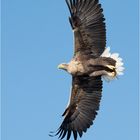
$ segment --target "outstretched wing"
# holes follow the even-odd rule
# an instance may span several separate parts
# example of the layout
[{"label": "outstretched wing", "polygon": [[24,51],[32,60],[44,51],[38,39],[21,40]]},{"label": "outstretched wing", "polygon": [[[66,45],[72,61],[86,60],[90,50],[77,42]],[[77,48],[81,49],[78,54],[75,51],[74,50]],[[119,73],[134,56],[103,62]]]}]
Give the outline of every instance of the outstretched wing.
[{"label": "outstretched wing", "polygon": [[98,77],[80,76],[73,77],[72,86],[72,90],[70,102],[68,107],[63,114],[65,117],[61,125],[58,130],[57,134],[55,135],[59,135],[59,138],[62,139],[67,135],[67,140],[69,140],[72,132],[75,140],[77,140],[77,133],[81,137],[84,131],[85,133],[89,127],[93,124],[93,120],[94,120],[97,114],[97,110],[99,110],[99,104],[101,99],[102,85],[101,77],[100,76]]},{"label": "outstretched wing", "polygon": [[67,5],[68,5],[71,16],[69,19],[72,27],[74,31],[75,41],[75,54],[80,51],[83,54],[81,55],[86,55],[89,57],[95,58],[100,56],[103,52],[105,48],[106,44],[106,32],[104,20],[103,9],[101,8],[101,4],[98,3],[98,0],[66,0]]}]

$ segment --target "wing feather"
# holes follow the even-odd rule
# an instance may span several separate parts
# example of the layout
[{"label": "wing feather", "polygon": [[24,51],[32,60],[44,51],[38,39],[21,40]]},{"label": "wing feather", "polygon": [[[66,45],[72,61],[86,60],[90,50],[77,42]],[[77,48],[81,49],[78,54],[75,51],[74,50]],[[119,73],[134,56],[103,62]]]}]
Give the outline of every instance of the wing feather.
[{"label": "wing feather", "polygon": [[59,135],[59,138],[62,139],[67,135],[67,140],[70,138],[72,132],[73,132],[74,140],[77,140],[77,135],[78,133],[81,138],[84,131],[85,133],[89,127],[93,124],[93,120],[94,120],[97,114],[98,109],[99,111],[99,106],[101,98],[102,86],[102,82],[101,77],[97,77],[81,76],[74,76],[73,79],[72,86],[72,90],[70,102],[68,107],[64,112],[64,117],[65,117],[60,127],[59,127],[57,135]]},{"label": "wing feather", "polygon": [[95,58],[100,56],[103,52],[105,48],[106,44],[106,30],[104,20],[103,9],[101,8],[101,4],[99,4],[98,0],[66,0],[71,15],[70,20],[71,25],[74,31],[75,41],[75,48],[74,55],[78,54],[76,53],[78,52],[82,52],[82,56],[83,55],[85,51],[85,55],[88,55],[89,58]]}]

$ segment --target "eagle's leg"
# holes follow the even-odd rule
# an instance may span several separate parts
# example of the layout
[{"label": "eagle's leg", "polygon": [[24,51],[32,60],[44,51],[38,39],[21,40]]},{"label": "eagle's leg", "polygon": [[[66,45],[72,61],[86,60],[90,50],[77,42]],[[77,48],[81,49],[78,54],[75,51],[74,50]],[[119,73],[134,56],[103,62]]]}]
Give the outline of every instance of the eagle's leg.
[{"label": "eagle's leg", "polygon": [[95,71],[90,74],[91,78],[93,76],[97,76],[108,75],[108,72],[104,70],[98,70],[100,71]]}]

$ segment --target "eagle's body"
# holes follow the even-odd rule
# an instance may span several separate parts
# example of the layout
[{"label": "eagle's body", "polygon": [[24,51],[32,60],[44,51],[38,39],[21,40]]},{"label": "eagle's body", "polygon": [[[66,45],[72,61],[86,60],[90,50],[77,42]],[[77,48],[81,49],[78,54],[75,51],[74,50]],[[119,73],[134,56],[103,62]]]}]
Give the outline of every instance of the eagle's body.
[{"label": "eagle's body", "polygon": [[101,4],[98,3],[98,0],[66,0],[71,16],[69,20],[74,33],[74,39],[75,37],[74,44],[75,44],[74,55],[72,59],[69,63],[65,64],[60,64],[58,67],[65,70],[72,75],[72,87],[70,101],[66,109],[63,114],[64,120],[58,130],[57,135],[59,135],[59,138],[62,139],[67,136],[66,140],[69,140],[72,132],[75,140],[77,140],[77,133],[81,137],[83,133],[87,131],[87,129],[92,125],[95,118],[99,109],[99,106],[102,94],[102,77],[108,81],[113,79],[117,76],[122,74],[123,70],[124,70],[122,60],[117,53],[111,54],[109,48],[106,48],[106,31],[105,27],[104,16],[102,12]]},{"label": "eagle's body", "polygon": [[[100,73],[99,75],[94,75],[96,76],[108,74],[112,73],[116,73],[115,71],[115,67],[116,61],[114,59],[105,57],[101,57],[93,59],[85,60],[83,60],[81,61],[76,58],[78,57],[74,58],[67,64],[60,64],[59,67],[60,68],[65,70],[69,73],[74,76],[87,75],[91,76],[91,75],[95,73],[100,72]],[[106,71],[106,73],[104,73],[103,71]],[[103,72],[103,73],[102,74],[101,71]]]}]

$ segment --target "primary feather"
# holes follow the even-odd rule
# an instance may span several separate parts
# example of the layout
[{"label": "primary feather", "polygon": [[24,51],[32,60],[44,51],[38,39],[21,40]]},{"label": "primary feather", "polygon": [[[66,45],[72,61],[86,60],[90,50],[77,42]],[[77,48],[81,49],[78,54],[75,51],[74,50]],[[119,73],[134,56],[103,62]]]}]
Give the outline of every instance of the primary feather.
[{"label": "primary feather", "polygon": [[74,0],[76,1],[70,0],[66,0],[68,6],[71,14],[70,21],[73,31],[74,29],[75,45],[75,54],[79,51],[89,57],[99,57],[103,52],[105,48],[106,44],[106,32],[104,20],[104,16],[102,12],[101,4],[98,3],[98,0]]},{"label": "primary feather", "polygon": [[[87,75],[84,76],[79,76],[73,77],[72,88],[72,93],[69,106],[68,106],[63,114],[64,117],[65,115],[65,118],[60,127],[57,134],[59,134],[60,139],[63,139],[66,135],[68,136],[70,132],[73,132],[74,138],[76,140],[77,138],[77,133],[81,137],[84,131],[85,133],[89,127],[93,124],[93,121],[95,118],[99,109],[99,105],[101,97],[102,85],[101,76],[94,78],[96,77],[90,77]],[[68,138],[67,140],[69,140]]]}]

